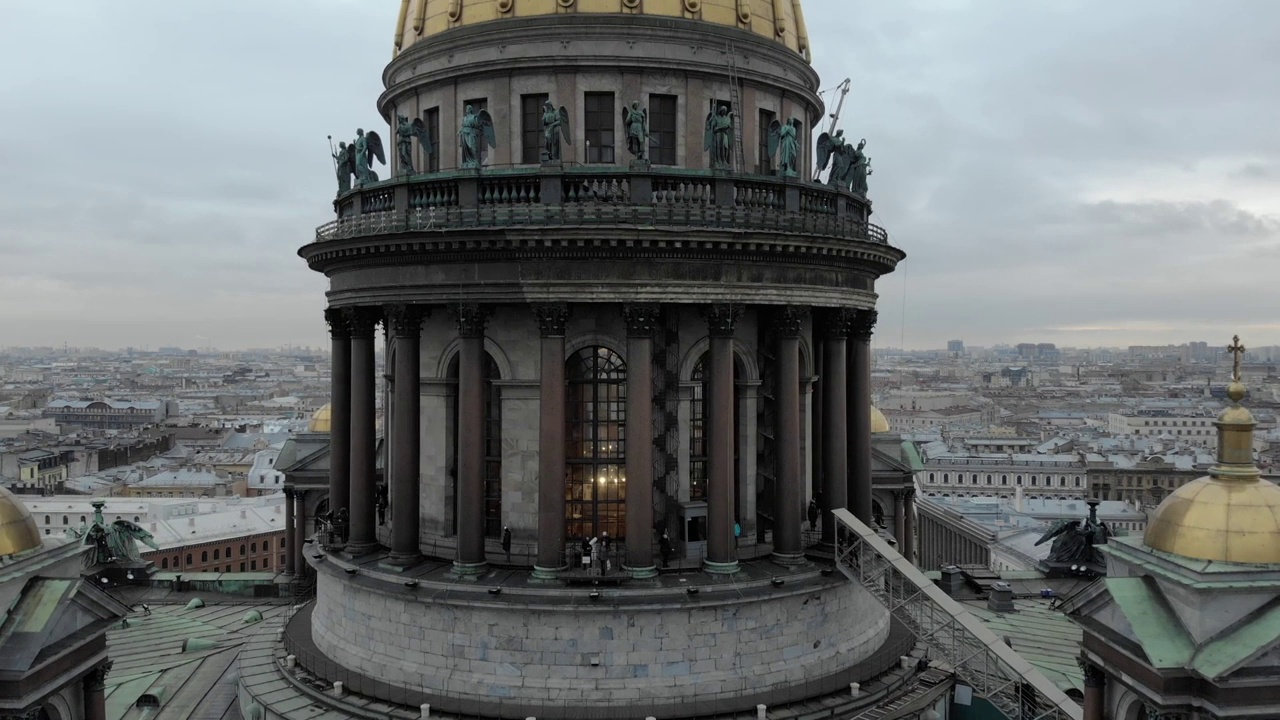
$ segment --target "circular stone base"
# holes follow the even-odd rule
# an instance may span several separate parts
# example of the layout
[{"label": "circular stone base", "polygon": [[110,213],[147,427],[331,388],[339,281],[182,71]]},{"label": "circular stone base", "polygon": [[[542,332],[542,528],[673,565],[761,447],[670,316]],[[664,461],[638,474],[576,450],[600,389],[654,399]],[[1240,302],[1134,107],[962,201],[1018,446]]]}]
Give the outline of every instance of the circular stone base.
[{"label": "circular stone base", "polygon": [[658,571],[655,565],[642,568],[633,568],[624,566],[624,568],[630,575],[631,579],[642,580],[654,578],[658,576]]},{"label": "circular stone base", "polygon": [[489,566],[487,562],[473,563],[463,563],[458,561],[454,561],[453,566],[453,573],[459,577],[472,578],[482,575],[487,571]]},{"label": "circular stone base", "polygon": [[547,582],[559,580],[560,568],[544,568],[539,566],[535,566],[531,576],[533,580]]},{"label": "circular stone base", "polygon": [[736,561],[724,563],[713,562],[709,560],[703,560],[703,568],[706,572],[719,575],[731,575],[740,571],[740,564]]},{"label": "circular stone base", "polygon": [[[387,685],[389,693],[425,693],[426,701],[442,711],[499,715],[517,709],[525,716],[553,717],[569,706],[589,717],[612,717],[625,710],[628,717],[681,717],[695,707],[716,707],[718,712],[751,711],[757,702],[805,687],[817,694],[838,690],[828,680],[848,685],[842,674],[877,652],[890,632],[888,611],[865,589],[839,576],[824,576],[817,570],[788,572],[785,586],[772,586],[770,573],[744,569],[733,583],[719,575],[685,576],[693,582],[666,585],[664,575],[641,586],[583,587],[526,583],[505,586],[499,595],[486,583],[439,582],[424,578],[416,588],[406,589],[401,575],[381,577],[372,570],[349,576],[336,564],[316,563],[317,591],[310,631],[317,649],[336,666]],[[701,589],[696,596],[685,591],[695,584]]]},{"label": "circular stone base", "polygon": [[801,566],[809,562],[803,553],[795,554],[775,553],[771,554],[771,560],[778,564],[791,567]]}]

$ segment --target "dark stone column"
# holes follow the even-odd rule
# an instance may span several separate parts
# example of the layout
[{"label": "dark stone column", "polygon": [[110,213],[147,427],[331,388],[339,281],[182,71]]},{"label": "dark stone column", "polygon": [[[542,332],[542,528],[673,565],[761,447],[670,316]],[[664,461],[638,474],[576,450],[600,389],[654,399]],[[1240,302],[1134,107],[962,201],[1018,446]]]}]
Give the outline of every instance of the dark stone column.
[{"label": "dark stone column", "polygon": [[540,389],[538,544],[538,557],[533,577],[544,580],[554,580],[565,566],[563,554],[565,549],[565,493],[566,470],[565,443],[566,417],[565,338],[568,309],[564,304],[536,307],[535,314],[541,334]]},{"label": "dark stone column", "polygon": [[349,508],[349,532],[346,552],[353,557],[372,553],[378,546],[374,532],[376,503],[376,464],[375,363],[374,334],[381,315],[377,309],[361,307],[349,310],[352,336],[351,345],[351,445]]},{"label": "dark stone column", "polygon": [[847,382],[849,425],[847,448],[847,498],[853,514],[864,523],[870,526],[872,522],[872,492],[871,423],[871,360],[870,341],[877,315],[874,310],[858,310],[852,319],[848,353],[848,377]]},{"label": "dark stone column", "polygon": [[349,509],[349,492],[351,412],[351,327],[348,314],[344,309],[331,308],[326,310],[325,316],[330,328],[332,343],[332,368],[330,409],[331,413],[330,440],[329,501],[331,516],[336,517],[340,509]]},{"label": "dark stone column", "polygon": [[778,474],[774,529],[774,560],[782,564],[800,564],[804,562],[802,531],[804,480],[801,446],[802,439],[800,379],[800,336],[807,313],[803,308],[786,307],[778,315],[776,327],[778,333],[777,448]]},{"label": "dark stone column", "polygon": [[1083,720],[1105,720],[1105,696],[1106,676],[1103,669],[1083,658],[1079,658],[1079,662],[1083,670],[1085,684],[1083,708]]},{"label": "dark stone column", "polygon": [[[285,496],[285,523],[286,527],[285,531],[285,535],[287,542],[292,543],[296,535],[295,530],[295,520],[294,516],[295,508],[295,491],[287,486],[284,490]],[[295,553],[290,548],[286,555],[286,561],[284,572],[287,575],[294,575],[296,571]]]},{"label": "dark stone column", "polygon": [[627,331],[626,418],[625,464],[626,478],[626,552],[625,567],[633,578],[642,579],[657,576],[653,547],[653,471],[654,449],[653,424],[653,336],[659,320],[659,307],[655,305],[631,305],[623,309]]},{"label": "dark stone column", "polygon": [[395,410],[389,434],[394,466],[389,469],[389,490],[392,495],[392,542],[390,564],[403,567],[416,563],[420,557],[420,407],[420,348],[421,326],[427,310],[414,305],[397,305],[386,308],[387,325],[395,350],[394,378]]},{"label": "dark stone column", "polygon": [[85,720],[106,720],[107,716],[105,705],[105,681],[113,665],[113,661],[107,660],[90,671],[83,679],[84,703],[84,714]]},{"label": "dark stone column", "polygon": [[825,344],[815,322],[812,334],[814,345],[813,351],[814,373],[815,378],[812,389],[812,411],[813,419],[811,433],[811,446],[810,461],[812,465],[811,496],[816,498],[823,490],[824,462],[825,454],[823,450],[823,407],[825,392],[823,380],[825,373],[823,362],[825,351]]},{"label": "dark stone column", "polygon": [[821,508],[821,540],[824,545],[834,546],[835,532],[832,510],[847,507],[847,412],[846,343],[854,311],[847,309],[834,309],[827,312],[826,321],[823,364],[823,484]]},{"label": "dark stone column", "polygon": [[293,534],[287,534],[286,561],[293,559],[298,572],[305,573],[305,558],[307,514],[306,503],[306,492],[295,491],[296,496],[295,500],[296,512],[295,530]]},{"label": "dark stone column", "polygon": [[458,539],[454,569],[457,574],[469,576],[482,574],[487,566],[485,551],[484,461],[484,373],[485,365],[484,334],[487,310],[477,305],[460,305],[454,309],[460,340],[457,436],[459,445],[457,453],[458,488],[457,497]]},{"label": "dark stone column", "polygon": [[893,493],[894,503],[893,534],[898,543],[899,552],[905,556],[906,552],[904,539],[905,535],[905,492],[900,490]]},{"label": "dark stone column", "polygon": [[734,535],[734,435],[735,431],[734,400],[735,392],[733,342],[734,325],[741,314],[741,307],[726,304],[711,306],[707,313],[710,347],[709,365],[704,369],[707,386],[706,439],[708,458],[708,524],[707,555],[703,565],[708,572],[726,574],[737,572],[737,544]]},{"label": "dark stone column", "polygon": [[903,491],[904,512],[903,525],[903,536],[900,540],[900,552],[908,562],[916,563],[915,524],[914,488]]}]

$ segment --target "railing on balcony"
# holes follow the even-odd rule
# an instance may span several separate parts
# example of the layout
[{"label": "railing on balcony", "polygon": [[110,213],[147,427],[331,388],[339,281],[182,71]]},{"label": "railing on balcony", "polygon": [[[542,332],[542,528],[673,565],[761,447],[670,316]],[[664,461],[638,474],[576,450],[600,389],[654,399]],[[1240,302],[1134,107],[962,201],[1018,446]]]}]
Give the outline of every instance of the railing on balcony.
[{"label": "railing on balcony", "polygon": [[866,220],[870,208],[865,199],[826,187],[769,177],[716,175],[677,169],[637,171],[583,168],[562,171],[533,168],[482,174],[448,173],[382,182],[341,195],[334,203],[339,218],[316,229],[317,242],[398,233],[547,225],[577,226],[685,227],[699,229],[773,232],[865,241],[888,245],[887,232]]}]

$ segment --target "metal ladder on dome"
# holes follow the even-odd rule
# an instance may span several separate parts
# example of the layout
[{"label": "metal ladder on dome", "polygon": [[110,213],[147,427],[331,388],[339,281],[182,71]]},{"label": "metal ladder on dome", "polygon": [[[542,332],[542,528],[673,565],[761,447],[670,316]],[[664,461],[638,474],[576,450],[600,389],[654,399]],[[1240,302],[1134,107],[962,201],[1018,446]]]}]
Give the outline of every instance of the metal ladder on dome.
[{"label": "metal ladder on dome", "polygon": [[741,102],[740,79],[738,75],[735,49],[733,43],[728,43],[726,47],[726,53],[728,61],[728,67],[730,91],[730,111],[733,115],[734,147],[734,164],[733,169],[738,172],[747,172],[744,159],[742,126],[745,121],[745,117]]},{"label": "metal ladder on dome", "polygon": [[975,695],[984,698],[1011,720],[1081,720],[1083,709],[965,609],[944,593],[875,532],[844,508],[833,511],[836,540],[835,558],[837,569],[851,581],[860,585],[883,604],[893,617],[909,627],[918,640],[929,648],[930,655],[950,667],[961,682],[972,687]]}]

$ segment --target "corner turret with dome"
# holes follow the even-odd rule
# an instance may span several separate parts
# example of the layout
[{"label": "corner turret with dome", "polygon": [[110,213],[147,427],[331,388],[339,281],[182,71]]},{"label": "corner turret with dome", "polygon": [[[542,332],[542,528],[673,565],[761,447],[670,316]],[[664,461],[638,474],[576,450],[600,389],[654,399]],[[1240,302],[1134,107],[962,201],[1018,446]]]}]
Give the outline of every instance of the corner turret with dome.
[{"label": "corner turret with dome", "polygon": [[[318,675],[339,667],[349,692],[482,717],[665,717],[750,711],[767,698],[837,695],[842,713],[872,701],[848,696],[849,683],[870,681],[913,650],[914,639],[867,590],[832,573],[836,509],[848,509],[868,524],[887,519],[899,540],[912,529],[912,453],[871,405],[871,338],[876,322],[876,283],[906,256],[871,219],[869,147],[827,124],[799,0],[407,0],[399,5],[394,56],[383,72],[378,115],[332,148],[337,187],[333,217],[298,254],[325,278],[333,355],[332,402],[280,454],[291,533],[311,534],[289,554],[289,569],[315,578],[316,598],[289,623],[285,646],[306,646]],[[821,532],[806,536],[802,526],[811,499],[821,505]]]},{"label": "corner turret with dome", "polygon": [[1068,609],[1084,629],[1082,664],[1086,680],[1086,717],[1234,718],[1273,716],[1276,686],[1280,681],[1275,659],[1280,652],[1280,487],[1263,480],[1254,460],[1254,417],[1241,403],[1246,397],[1239,364],[1245,350],[1237,335],[1227,349],[1234,357],[1226,407],[1218,417],[1218,460],[1207,476],[1187,484],[1165,499],[1149,519],[1144,538],[1112,537],[1100,550],[1107,558],[1107,578],[1069,600]]}]

